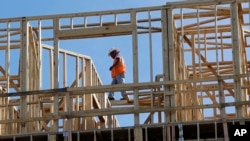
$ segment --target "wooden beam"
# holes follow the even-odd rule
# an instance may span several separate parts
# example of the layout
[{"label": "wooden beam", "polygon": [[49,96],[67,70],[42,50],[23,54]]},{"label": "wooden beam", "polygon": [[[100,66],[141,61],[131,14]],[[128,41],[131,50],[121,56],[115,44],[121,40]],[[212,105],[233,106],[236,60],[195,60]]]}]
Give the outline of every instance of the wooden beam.
[{"label": "wooden beam", "polygon": [[120,25],[118,26],[106,26],[95,28],[90,28],[78,29],[62,30],[58,30],[56,33],[59,39],[63,40],[68,39],[86,38],[97,37],[113,36],[122,35],[126,35],[131,34],[135,27],[134,25]]}]

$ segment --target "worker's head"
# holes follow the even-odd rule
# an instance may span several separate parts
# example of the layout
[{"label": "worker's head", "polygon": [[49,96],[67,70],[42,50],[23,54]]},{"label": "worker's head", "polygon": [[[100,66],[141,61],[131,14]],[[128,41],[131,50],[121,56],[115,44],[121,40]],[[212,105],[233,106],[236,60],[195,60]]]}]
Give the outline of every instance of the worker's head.
[{"label": "worker's head", "polygon": [[115,56],[119,53],[119,49],[115,48],[111,48],[108,53],[108,56],[112,56],[110,57],[115,58]]}]

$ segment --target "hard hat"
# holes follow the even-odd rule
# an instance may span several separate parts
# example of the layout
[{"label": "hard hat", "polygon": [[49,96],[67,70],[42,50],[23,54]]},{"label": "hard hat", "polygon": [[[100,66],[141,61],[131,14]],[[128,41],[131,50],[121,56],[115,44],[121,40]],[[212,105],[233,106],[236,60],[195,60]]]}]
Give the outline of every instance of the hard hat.
[{"label": "hard hat", "polygon": [[118,53],[119,53],[119,49],[117,48],[111,48],[108,53],[108,55],[109,57],[111,53],[115,51]]}]

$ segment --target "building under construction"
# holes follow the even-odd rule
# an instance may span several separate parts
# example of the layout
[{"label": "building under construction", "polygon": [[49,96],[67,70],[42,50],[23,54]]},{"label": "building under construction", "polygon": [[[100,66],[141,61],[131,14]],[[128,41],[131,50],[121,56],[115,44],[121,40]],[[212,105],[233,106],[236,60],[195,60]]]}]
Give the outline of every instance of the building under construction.
[{"label": "building under construction", "polygon": [[[249,125],[250,116],[248,107],[250,103],[248,99],[250,91],[249,81],[250,77],[250,43],[250,0],[199,0],[194,1],[173,2],[160,6],[104,11],[55,15],[0,19],[0,83],[1,87],[0,104],[0,140],[9,141],[131,141],[216,140],[230,140],[231,125]],[[85,39],[93,39],[107,37],[127,36],[131,36],[131,45],[133,81],[132,83],[112,85],[103,85],[100,76],[93,60],[89,56],[61,48],[59,42],[66,40]],[[140,71],[144,69],[140,62],[143,57],[148,57],[150,81],[139,81]],[[108,101],[107,93],[111,91],[126,91],[126,100],[120,100]],[[130,115],[133,126],[121,127],[117,116]],[[139,52],[140,45],[137,41],[146,36],[145,41],[149,43],[148,53]],[[157,41],[160,45],[160,55],[153,53],[155,49],[153,44],[155,35],[160,35]],[[48,77],[50,88],[46,90],[43,86],[45,70]],[[74,59],[75,70],[69,70],[68,56]],[[155,65],[162,69],[162,73],[154,74]],[[68,82],[69,73],[75,76],[73,83]],[[154,57],[160,59],[160,63],[155,64]],[[140,115],[147,115],[147,119],[142,119]],[[43,66],[45,61],[48,66]]]}]

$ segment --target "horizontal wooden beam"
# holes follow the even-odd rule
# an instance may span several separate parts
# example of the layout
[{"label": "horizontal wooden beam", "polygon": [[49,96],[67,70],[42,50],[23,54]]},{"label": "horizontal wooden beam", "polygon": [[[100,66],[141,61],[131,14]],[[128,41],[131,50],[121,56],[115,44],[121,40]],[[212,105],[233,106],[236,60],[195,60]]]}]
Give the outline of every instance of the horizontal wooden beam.
[{"label": "horizontal wooden beam", "polygon": [[101,27],[91,28],[75,29],[63,30],[56,31],[56,35],[59,39],[63,40],[70,39],[87,38],[101,37],[110,36],[126,35],[131,34],[134,29],[135,31],[136,26],[134,25],[120,25],[116,26],[105,26]]}]

